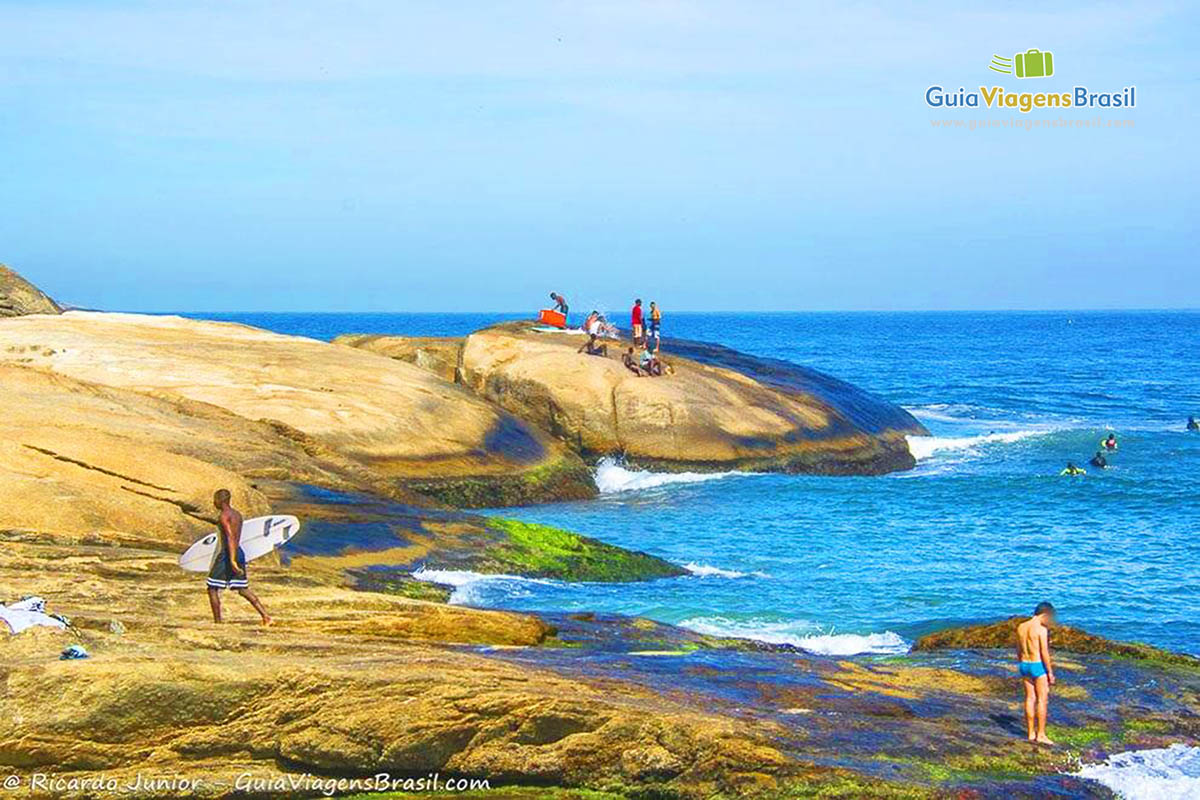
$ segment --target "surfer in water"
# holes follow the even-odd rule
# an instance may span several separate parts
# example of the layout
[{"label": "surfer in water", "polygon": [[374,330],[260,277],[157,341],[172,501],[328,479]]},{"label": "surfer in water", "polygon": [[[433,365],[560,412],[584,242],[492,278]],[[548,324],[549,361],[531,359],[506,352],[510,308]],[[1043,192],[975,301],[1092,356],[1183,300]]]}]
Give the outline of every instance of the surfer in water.
[{"label": "surfer in water", "polygon": [[1066,468],[1060,472],[1060,476],[1074,476],[1087,474],[1085,470],[1079,467],[1072,462],[1068,462]]},{"label": "surfer in water", "polygon": [[1194,416],[1189,416],[1187,422],[1186,430],[1190,432],[1200,432],[1200,422],[1197,422]]},{"label": "surfer in water", "polygon": [[245,557],[240,545],[243,522],[243,515],[231,506],[231,493],[226,489],[219,489],[214,495],[214,506],[219,512],[219,532],[220,546],[206,582],[214,622],[222,623],[220,589],[233,589],[249,602],[260,615],[264,626],[270,624],[272,620],[258,598],[249,587],[245,564]]},{"label": "surfer in water", "polygon": [[1108,463],[1103,451],[1098,450],[1090,461],[1091,465],[1097,468],[1104,469],[1108,468]]},{"label": "surfer in water", "polygon": [[1052,741],[1046,736],[1046,724],[1048,707],[1049,687],[1056,683],[1048,642],[1049,628],[1055,624],[1056,611],[1050,602],[1042,602],[1037,605],[1031,618],[1017,626],[1017,644],[1018,670],[1025,691],[1024,706],[1028,740],[1039,744],[1052,745]]},{"label": "surfer in water", "polygon": [[1118,443],[1115,434],[1110,433],[1106,439],[1102,441],[1102,447],[1111,452],[1118,450]]}]

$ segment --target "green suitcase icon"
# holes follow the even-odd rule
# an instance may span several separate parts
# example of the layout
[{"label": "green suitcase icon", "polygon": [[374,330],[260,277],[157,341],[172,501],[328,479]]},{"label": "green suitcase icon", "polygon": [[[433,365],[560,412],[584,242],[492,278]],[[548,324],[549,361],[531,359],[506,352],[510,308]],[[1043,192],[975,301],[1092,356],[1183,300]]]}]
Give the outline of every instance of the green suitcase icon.
[{"label": "green suitcase icon", "polygon": [[1018,78],[1048,77],[1053,75],[1053,57],[1051,52],[1047,51],[1043,52],[1035,48],[1022,53],[1018,53],[1014,56],[1015,66],[1015,73]]}]

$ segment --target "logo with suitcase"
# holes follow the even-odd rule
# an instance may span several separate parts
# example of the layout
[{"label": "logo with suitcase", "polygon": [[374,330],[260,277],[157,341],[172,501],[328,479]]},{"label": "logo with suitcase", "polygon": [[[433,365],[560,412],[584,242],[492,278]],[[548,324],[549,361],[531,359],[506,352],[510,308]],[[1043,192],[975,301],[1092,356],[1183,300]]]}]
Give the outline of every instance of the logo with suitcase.
[{"label": "logo with suitcase", "polygon": [[1017,53],[1011,58],[993,55],[989,67],[992,71],[1007,74],[1013,74],[1018,78],[1034,78],[1049,77],[1054,74],[1054,61],[1052,52],[1032,48],[1022,53]]}]

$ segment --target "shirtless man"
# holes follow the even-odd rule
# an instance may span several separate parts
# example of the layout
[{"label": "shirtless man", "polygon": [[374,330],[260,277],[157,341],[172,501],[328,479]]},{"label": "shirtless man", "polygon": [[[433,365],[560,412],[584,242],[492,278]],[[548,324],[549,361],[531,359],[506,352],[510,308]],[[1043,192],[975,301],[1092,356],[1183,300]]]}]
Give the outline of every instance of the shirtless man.
[{"label": "shirtless man", "polygon": [[1049,689],[1056,681],[1050,655],[1048,639],[1049,628],[1055,624],[1056,612],[1050,602],[1042,602],[1037,605],[1031,618],[1017,626],[1017,649],[1020,675],[1024,686],[1024,710],[1029,741],[1049,745],[1054,744],[1046,735],[1046,729]]},{"label": "shirtless man", "polygon": [[243,518],[242,514],[231,506],[231,493],[226,489],[220,489],[214,495],[214,506],[219,512],[219,531],[220,547],[206,581],[208,594],[214,622],[222,623],[220,589],[233,589],[249,602],[261,616],[263,625],[269,625],[272,620],[255,594],[249,588],[245,565],[245,558],[240,546]]}]

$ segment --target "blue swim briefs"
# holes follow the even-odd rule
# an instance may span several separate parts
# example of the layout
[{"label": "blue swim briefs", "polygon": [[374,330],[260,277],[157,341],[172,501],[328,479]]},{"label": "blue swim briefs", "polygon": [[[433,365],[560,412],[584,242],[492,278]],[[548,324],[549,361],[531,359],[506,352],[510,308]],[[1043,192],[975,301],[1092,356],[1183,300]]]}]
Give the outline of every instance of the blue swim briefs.
[{"label": "blue swim briefs", "polygon": [[1023,661],[1019,662],[1019,673],[1022,678],[1036,679],[1046,675],[1047,671],[1042,661]]}]

